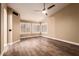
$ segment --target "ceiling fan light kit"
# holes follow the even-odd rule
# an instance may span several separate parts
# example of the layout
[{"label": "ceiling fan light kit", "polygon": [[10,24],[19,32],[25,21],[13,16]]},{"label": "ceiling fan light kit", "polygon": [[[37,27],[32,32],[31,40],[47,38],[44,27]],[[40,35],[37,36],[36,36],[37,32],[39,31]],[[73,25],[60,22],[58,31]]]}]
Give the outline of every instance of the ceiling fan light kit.
[{"label": "ceiling fan light kit", "polygon": [[42,13],[45,14],[47,13],[47,10],[43,10]]}]

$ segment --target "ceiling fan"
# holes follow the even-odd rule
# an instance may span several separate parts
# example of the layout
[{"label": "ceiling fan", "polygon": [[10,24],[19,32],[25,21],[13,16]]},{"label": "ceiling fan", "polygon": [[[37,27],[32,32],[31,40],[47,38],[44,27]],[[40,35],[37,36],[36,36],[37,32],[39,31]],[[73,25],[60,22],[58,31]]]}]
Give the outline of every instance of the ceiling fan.
[{"label": "ceiling fan", "polygon": [[43,9],[41,10],[34,10],[37,12],[41,12],[46,15],[48,15],[47,12],[47,11],[55,6],[55,4],[52,5],[46,8],[46,4],[44,2],[43,4]]}]

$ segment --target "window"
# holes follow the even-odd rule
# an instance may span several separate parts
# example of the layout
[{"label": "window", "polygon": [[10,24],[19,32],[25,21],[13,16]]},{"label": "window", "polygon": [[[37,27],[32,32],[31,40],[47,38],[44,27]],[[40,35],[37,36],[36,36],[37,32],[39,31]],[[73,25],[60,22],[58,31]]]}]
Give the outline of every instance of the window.
[{"label": "window", "polygon": [[26,23],[25,26],[25,30],[26,32],[30,32],[31,30],[31,24],[30,23]]},{"label": "window", "polygon": [[43,33],[47,33],[48,32],[47,23],[42,23],[41,26],[41,32]]},{"label": "window", "polygon": [[32,24],[32,33],[40,33],[40,24],[38,23],[39,24],[33,23]]},{"label": "window", "polygon": [[25,24],[21,23],[21,32],[25,32]]},{"label": "window", "polygon": [[21,33],[23,33],[27,34],[31,32],[31,23],[21,23]]},{"label": "window", "polygon": [[48,31],[47,26],[48,28],[47,23],[42,23],[40,26],[40,23],[23,23],[22,21],[21,26],[21,34],[29,34],[40,33],[40,32],[44,34],[46,34]]}]

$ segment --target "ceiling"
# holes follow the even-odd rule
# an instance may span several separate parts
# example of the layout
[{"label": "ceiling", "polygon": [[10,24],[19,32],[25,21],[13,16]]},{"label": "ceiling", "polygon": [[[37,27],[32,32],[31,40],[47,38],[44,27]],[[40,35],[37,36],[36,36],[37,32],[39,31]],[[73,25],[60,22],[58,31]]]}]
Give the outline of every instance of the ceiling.
[{"label": "ceiling", "polygon": [[[22,20],[36,21],[41,21],[47,17],[47,16],[42,13],[43,12],[39,12],[36,10],[42,10],[43,8],[43,3],[8,3],[8,6],[14,9],[19,13],[20,13],[21,19]],[[49,16],[55,13],[60,10],[64,7],[68,5],[67,3],[46,3],[45,6],[46,4],[46,8],[53,4],[55,4],[55,7],[54,7],[47,11],[48,12],[48,16]]]}]

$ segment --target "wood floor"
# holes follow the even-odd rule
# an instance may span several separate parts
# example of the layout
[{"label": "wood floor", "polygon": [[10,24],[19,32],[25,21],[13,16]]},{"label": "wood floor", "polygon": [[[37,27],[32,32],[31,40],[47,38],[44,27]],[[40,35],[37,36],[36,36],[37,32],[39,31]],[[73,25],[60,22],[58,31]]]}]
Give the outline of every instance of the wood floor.
[{"label": "wood floor", "polygon": [[79,46],[77,46],[66,43],[54,40],[42,37],[36,37],[36,38],[22,39],[21,42],[15,44],[11,46],[8,46],[8,48],[7,52],[6,52],[2,55],[7,56],[79,56]]}]

